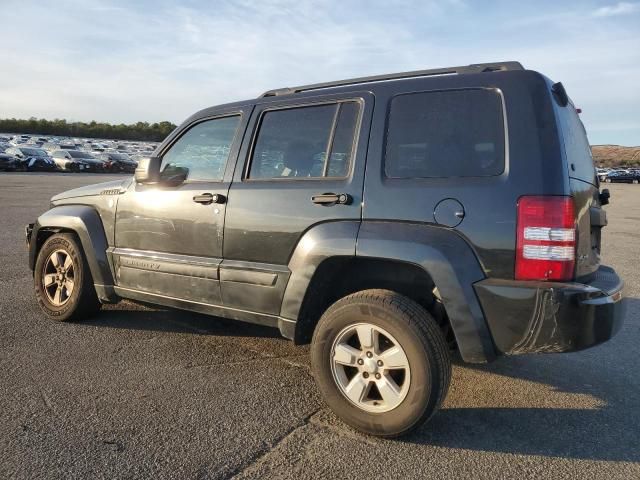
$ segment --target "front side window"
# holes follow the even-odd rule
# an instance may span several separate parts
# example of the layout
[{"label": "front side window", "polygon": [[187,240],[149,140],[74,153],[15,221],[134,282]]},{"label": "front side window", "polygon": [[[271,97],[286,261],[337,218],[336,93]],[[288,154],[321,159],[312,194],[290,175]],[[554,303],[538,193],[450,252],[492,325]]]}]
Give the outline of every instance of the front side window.
[{"label": "front side window", "polygon": [[344,103],[329,104],[268,111],[263,115],[253,152],[248,178],[253,179],[297,179],[347,176],[352,159],[357,120],[361,106],[356,102],[342,102]]},{"label": "front side window", "polygon": [[497,91],[484,89],[469,89],[405,94],[395,97],[391,103],[384,170],[389,178],[476,177],[500,175],[504,170],[505,160],[505,140],[501,98]]},{"label": "front side window", "polygon": [[186,180],[207,181],[221,181],[224,176],[224,171],[240,120],[240,115],[213,119],[199,123],[192,127],[177,140],[163,156],[161,170],[161,176],[172,176],[178,174],[186,174]]}]

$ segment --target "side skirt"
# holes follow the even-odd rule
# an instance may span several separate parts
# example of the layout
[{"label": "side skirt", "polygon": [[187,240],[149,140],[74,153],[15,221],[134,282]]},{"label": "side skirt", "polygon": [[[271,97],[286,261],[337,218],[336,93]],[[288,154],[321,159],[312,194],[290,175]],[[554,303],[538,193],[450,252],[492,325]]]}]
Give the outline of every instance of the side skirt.
[{"label": "side skirt", "polygon": [[292,338],[291,333],[295,327],[295,321],[290,320],[274,315],[260,313],[234,308],[200,302],[192,301],[116,286],[114,288],[116,294],[120,297],[137,301],[184,310],[197,312],[199,313],[271,327],[278,328],[283,336],[287,338]]}]

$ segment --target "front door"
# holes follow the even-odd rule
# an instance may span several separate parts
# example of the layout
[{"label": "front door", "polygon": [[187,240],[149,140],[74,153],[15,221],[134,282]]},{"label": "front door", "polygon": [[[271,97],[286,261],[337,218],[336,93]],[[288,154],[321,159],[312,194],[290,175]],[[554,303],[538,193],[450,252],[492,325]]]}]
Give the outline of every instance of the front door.
[{"label": "front door", "polygon": [[[222,254],[224,221],[227,198],[235,161],[248,113],[241,110],[221,113],[212,117],[200,119],[189,125],[162,149],[161,180],[158,185],[144,185],[133,183],[125,194],[120,197],[116,214],[115,247],[112,252],[117,285],[121,288],[184,300],[217,305],[221,303],[218,269]],[[185,173],[186,181],[177,184],[173,179]]]},{"label": "front door", "polygon": [[332,221],[361,220],[364,171],[368,134],[373,106],[373,96],[369,93],[357,93],[337,94],[308,98],[275,99],[256,106],[248,128],[247,139],[242,149],[230,191],[225,228],[224,259],[220,267],[221,288],[225,307],[278,315],[289,274],[288,263],[302,236],[316,225]]}]

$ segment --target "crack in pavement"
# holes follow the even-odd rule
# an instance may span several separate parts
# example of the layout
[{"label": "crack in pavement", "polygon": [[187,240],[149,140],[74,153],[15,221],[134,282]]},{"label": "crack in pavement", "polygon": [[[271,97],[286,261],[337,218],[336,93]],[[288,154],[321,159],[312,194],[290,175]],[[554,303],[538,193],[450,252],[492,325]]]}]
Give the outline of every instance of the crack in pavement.
[{"label": "crack in pavement", "polygon": [[[267,448],[259,451],[242,465],[233,470],[226,478],[236,478],[246,473],[268,460],[269,456],[273,453],[291,437],[304,427],[314,427],[319,430],[327,430],[338,436],[363,443],[367,445],[378,446],[382,440],[362,434],[343,424],[343,427],[325,422],[318,418],[321,414],[327,410],[326,406],[316,410],[302,419],[297,425],[295,425]],[[312,430],[308,435],[314,435],[318,433]]]},{"label": "crack in pavement", "polygon": [[296,424],[274,441],[266,448],[260,449],[254,455],[230,472],[225,478],[232,479],[240,475],[254,465],[259,463],[281,444],[284,442],[298,430],[308,425],[311,418],[316,414],[322,410],[319,408],[304,417]]}]

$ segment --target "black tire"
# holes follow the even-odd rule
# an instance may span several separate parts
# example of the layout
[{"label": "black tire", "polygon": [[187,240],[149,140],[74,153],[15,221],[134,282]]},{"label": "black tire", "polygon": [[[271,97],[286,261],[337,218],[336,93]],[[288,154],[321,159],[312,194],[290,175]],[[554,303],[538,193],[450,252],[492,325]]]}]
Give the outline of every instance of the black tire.
[{"label": "black tire", "polygon": [[[57,233],[47,239],[38,254],[34,271],[34,284],[37,301],[41,308],[48,317],[56,321],[74,321],[86,319],[95,315],[100,309],[101,305],[95,290],[90,270],[80,244],[75,235],[68,233]],[[55,305],[45,290],[44,281],[48,260],[55,251],[62,251],[68,254],[73,262],[73,290],[63,305]]]},{"label": "black tire", "polygon": [[[446,341],[436,322],[426,309],[412,300],[393,291],[376,289],[361,291],[340,299],[325,312],[315,330],[311,347],[311,359],[314,376],[320,391],[326,402],[343,421],[358,430],[375,436],[392,437],[404,435],[420,426],[434,414],[444,401],[449,387],[451,375],[451,362]],[[410,368],[410,381],[406,396],[397,406],[389,411],[379,413],[364,410],[348,399],[334,378],[332,353],[335,339],[351,325],[363,323],[370,324],[383,329],[392,335],[405,352]]]}]

